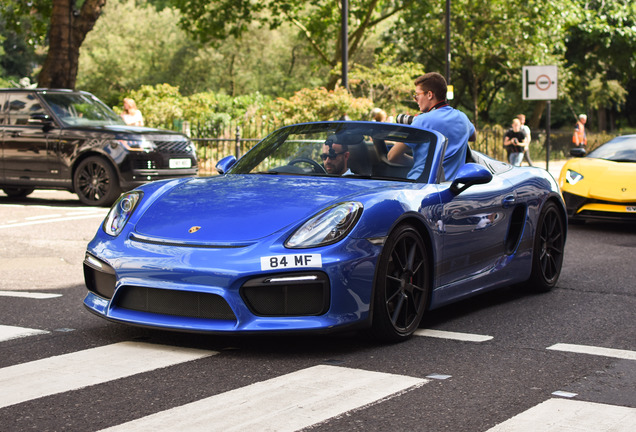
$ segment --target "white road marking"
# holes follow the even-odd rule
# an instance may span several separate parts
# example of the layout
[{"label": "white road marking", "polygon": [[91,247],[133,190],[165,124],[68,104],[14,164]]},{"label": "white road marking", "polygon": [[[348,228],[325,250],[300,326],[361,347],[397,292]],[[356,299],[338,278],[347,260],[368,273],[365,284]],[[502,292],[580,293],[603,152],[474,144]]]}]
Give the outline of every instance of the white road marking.
[{"label": "white road marking", "polygon": [[484,342],[493,339],[492,336],[463,333],[444,331],[429,329],[421,329],[414,332],[414,336],[421,336],[455,340],[473,342]]},{"label": "white road marking", "polygon": [[46,223],[57,222],[63,222],[82,219],[95,218],[104,218],[107,212],[101,212],[99,213],[91,213],[84,215],[79,216],[63,217],[56,218],[56,217],[44,219],[35,220],[23,222],[19,222],[8,224],[0,224],[0,229],[27,226]]},{"label": "white road marking", "polygon": [[37,216],[25,217],[25,220],[29,221],[45,219],[49,219],[62,217],[62,215],[60,214],[52,214],[50,215],[41,215]]},{"label": "white road marking", "polygon": [[488,430],[487,432],[542,432],[565,431],[588,432],[610,431],[615,432],[632,432],[636,423],[636,408],[617,406],[566,399],[558,399],[554,398],[546,401]]},{"label": "white road marking", "polygon": [[218,354],[217,352],[204,350],[175,347],[134,342],[123,342],[7,367],[0,369],[0,408],[42,397],[73,390],[153,370]]},{"label": "white road marking", "polygon": [[631,360],[636,360],[636,351],[623,350],[599,347],[591,346],[559,343],[547,348],[547,349],[552,350],[569,352],[587,354],[608,357]]},{"label": "white road marking", "polygon": [[48,334],[48,331],[36,329],[12,326],[0,325],[0,342],[25,337],[42,334]]},{"label": "white road marking", "polygon": [[9,297],[29,298],[34,299],[46,299],[60,297],[63,295],[61,294],[46,293],[42,293],[19,291],[8,291],[0,290],[0,296]]},{"label": "white road marking", "polygon": [[425,384],[428,380],[406,376],[326,365],[320,365],[247,386],[106,429],[110,432],[121,431],[129,432],[142,431],[167,431],[184,430],[189,432],[206,431],[246,431],[250,430],[283,432],[299,430],[347,412],[379,402]]}]

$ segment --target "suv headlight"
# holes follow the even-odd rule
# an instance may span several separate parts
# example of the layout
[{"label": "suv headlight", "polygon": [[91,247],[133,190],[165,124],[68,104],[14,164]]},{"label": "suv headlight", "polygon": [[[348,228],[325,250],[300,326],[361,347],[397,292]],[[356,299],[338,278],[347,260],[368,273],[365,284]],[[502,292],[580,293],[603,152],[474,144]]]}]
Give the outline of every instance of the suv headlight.
[{"label": "suv headlight", "polygon": [[580,181],[584,178],[583,175],[575,171],[568,169],[565,176],[566,180],[569,184],[574,185]]},{"label": "suv headlight", "polygon": [[361,214],[363,207],[361,203],[357,202],[346,202],[338,204],[319,213],[306,222],[285,242],[285,246],[289,248],[306,248],[323,246],[337,242],[347,235],[355,225]]},{"label": "suv headlight", "polygon": [[116,141],[126,149],[130,151],[137,151],[150,152],[155,150],[156,148],[155,144],[151,141],[145,140],[127,140],[121,139]]},{"label": "suv headlight", "polygon": [[122,194],[112,207],[104,220],[103,227],[104,232],[115,237],[121,232],[143,196],[142,191],[133,191]]}]

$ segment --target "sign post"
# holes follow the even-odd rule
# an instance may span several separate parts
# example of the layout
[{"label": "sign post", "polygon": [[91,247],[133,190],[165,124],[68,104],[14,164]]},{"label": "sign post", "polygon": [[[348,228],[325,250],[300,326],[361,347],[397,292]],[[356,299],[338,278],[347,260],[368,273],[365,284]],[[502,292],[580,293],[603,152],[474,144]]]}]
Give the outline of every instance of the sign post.
[{"label": "sign post", "polygon": [[547,100],[546,130],[547,134],[546,141],[546,170],[549,169],[550,146],[551,100],[558,99],[558,70],[557,66],[523,66],[522,70],[523,84],[523,100]]}]

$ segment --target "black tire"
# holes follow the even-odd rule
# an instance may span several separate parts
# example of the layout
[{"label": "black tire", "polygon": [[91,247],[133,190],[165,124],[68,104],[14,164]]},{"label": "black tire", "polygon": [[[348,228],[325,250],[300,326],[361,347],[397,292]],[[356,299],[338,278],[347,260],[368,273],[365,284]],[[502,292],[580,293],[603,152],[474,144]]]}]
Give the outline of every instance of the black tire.
[{"label": "black tire", "polygon": [[78,166],[74,175],[74,189],[81,202],[88,205],[97,206],[108,206],[112,205],[122,192],[119,183],[117,173],[110,163],[101,157],[97,156],[91,156],[82,161]]},{"label": "black tire", "polygon": [[427,308],[430,290],[430,283],[428,257],[426,246],[420,234],[413,226],[405,224],[395,229],[387,239],[378,263],[374,291],[373,321],[372,328],[374,336],[384,341],[397,342],[408,339],[418,327]]},{"label": "black tire", "polygon": [[3,188],[4,193],[9,197],[12,198],[23,198],[31,194],[34,190],[34,188],[24,187],[5,187],[7,188]]},{"label": "black tire", "polygon": [[539,218],[533,246],[532,273],[527,285],[532,290],[540,292],[546,292],[551,290],[556,285],[562,268],[566,231],[565,219],[556,204],[552,202],[547,202],[544,207]]}]

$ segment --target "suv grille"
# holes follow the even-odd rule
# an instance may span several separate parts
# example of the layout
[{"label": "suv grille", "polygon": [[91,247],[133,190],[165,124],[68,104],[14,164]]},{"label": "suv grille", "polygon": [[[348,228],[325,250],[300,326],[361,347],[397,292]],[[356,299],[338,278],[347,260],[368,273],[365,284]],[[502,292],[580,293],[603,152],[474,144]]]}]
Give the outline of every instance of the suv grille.
[{"label": "suv grille", "polygon": [[190,154],[190,149],[191,143],[188,141],[154,141],[154,143],[158,149],[161,153],[176,154]]}]

